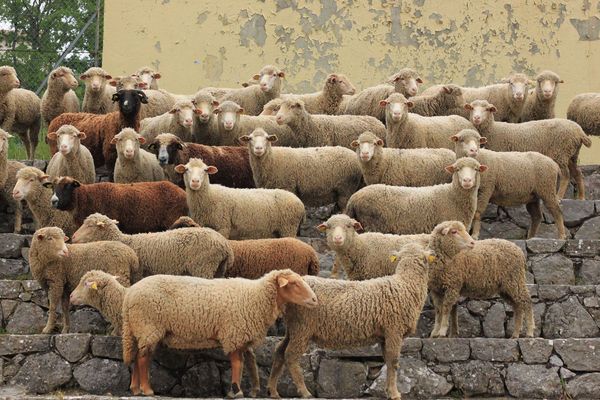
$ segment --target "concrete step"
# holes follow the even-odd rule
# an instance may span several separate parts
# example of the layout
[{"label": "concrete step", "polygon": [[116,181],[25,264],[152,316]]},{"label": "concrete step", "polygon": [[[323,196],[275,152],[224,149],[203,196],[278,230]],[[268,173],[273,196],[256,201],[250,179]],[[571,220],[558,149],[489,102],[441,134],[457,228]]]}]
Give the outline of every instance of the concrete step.
[{"label": "concrete step", "polygon": [[[522,398],[555,398],[568,394],[576,398],[596,398],[600,390],[600,339],[449,339],[429,339],[407,338],[404,344],[398,375],[398,387],[405,398],[415,398],[511,396]],[[0,335],[0,350],[3,385],[13,391],[22,390],[39,393],[89,393],[97,395],[127,395],[129,372],[121,361],[121,341],[119,337],[96,336],[87,334],[63,335]],[[312,348],[301,358],[308,389],[317,397],[338,398],[385,397],[385,370],[379,344],[355,349],[334,351]],[[151,381],[156,393],[174,397],[222,397],[228,385],[229,363],[221,350],[185,351],[158,349],[151,371]],[[272,360],[272,351],[281,338],[269,337],[256,351],[263,393]],[[280,394],[285,397],[296,397],[295,389],[286,371],[279,384]],[[248,386],[246,377],[242,386]]]}]

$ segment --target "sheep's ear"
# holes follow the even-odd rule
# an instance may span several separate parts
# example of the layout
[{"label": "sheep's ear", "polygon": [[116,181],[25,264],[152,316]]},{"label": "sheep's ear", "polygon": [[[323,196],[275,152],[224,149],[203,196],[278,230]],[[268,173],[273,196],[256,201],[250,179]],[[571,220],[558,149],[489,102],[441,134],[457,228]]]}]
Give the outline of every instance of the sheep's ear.
[{"label": "sheep's ear", "polygon": [[[112,96],[112,101],[114,102],[119,101],[120,97],[119,93],[114,93]],[[112,86],[116,86],[116,81],[115,84]]]},{"label": "sheep's ear", "polygon": [[443,235],[447,235],[450,231],[451,228],[449,227],[444,228],[441,232],[442,234]]},{"label": "sheep's ear", "polygon": [[217,167],[213,166],[208,166],[206,169],[206,173],[210,175],[215,174],[219,171],[218,170]]},{"label": "sheep's ear", "polygon": [[37,240],[43,240],[45,236],[43,235],[45,234],[37,234],[36,236]]},{"label": "sheep's ear", "polygon": [[257,80],[258,80],[260,79],[260,75],[258,74],[254,74],[256,75],[253,75],[252,79]]},{"label": "sheep's ear", "polygon": [[249,86],[249,83],[245,82],[240,85],[245,88]]},{"label": "sheep's ear", "polygon": [[110,142],[112,144],[116,144],[118,142],[118,138],[116,136],[112,138]]},{"label": "sheep's ear", "polygon": [[381,100],[379,103],[380,107],[386,107],[388,103],[388,101],[386,100]]},{"label": "sheep's ear", "polygon": [[146,82],[140,82],[138,83],[137,84],[137,88],[140,89],[147,89],[147,85]]},{"label": "sheep's ear", "polygon": [[220,103],[218,102],[220,101],[214,100],[212,102],[212,106],[214,107],[218,107]]},{"label": "sheep's ear", "polygon": [[405,103],[409,109],[412,108],[413,108],[414,104],[413,102],[409,100],[410,101],[406,101]]},{"label": "sheep's ear", "polygon": [[320,224],[316,227],[318,231],[322,232],[326,232],[327,228],[327,227],[326,223],[322,223]]},{"label": "sheep's ear", "polygon": [[360,144],[358,140],[353,140],[351,143],[351,147],[355,148],[359,147]]},{"label": "sheep's ear", "polygon": [[248,135],[244,135],[240,137],[239,136],[238,140],[241,144],[245,144],[251,141],[251,137]]},{"label": "sheep's ear", "polygon": [[97,282],[93,281],[85,281],[84,286],[89,289],[95,290],[99,289],[98,288]]},{"label": "sheep's ear", "polygon": [[[113,79],[112,79],[108,82],[110,86],[116,87],[118,83],[117,80]],[[113,97],[113,101],[115,101],[114,99]]]},{"label": "sheep's ear", "polygon": [[[50,177],[50,176],[45,174],[38,177],[38,181],[42,182],[45,187],[45,182],[46,183],[49,183],[50,185],[49,187],[52,187],[52,182],[48,182],[48,180]],[[49,186],[46,186],[47,187]]]},{"label": "sheep's ear", "polygon": [[268,135],[267,138],[268,141],[271,142],[277,142],[278,139],[276,135]]},{"label": "sheep's ear", "polygon": [[243,114],[245,110],[243,110],[245,109],[241,107],[237,110],[237,114]]},{"label": "sheep's ear", "polygon": [[384,141],[382,139],[378,138],[375,143],[375,144],[379,146],[383,146],[384,145]]},{"label": "sheep's ear", "polygon": [[222,111],[220,107],[216,107],[213,109],[213,113],[216,114],[222,113],[220,112]]},{"label": "sheep's ear", "polygon": [[561,79],[557,82],[562,83],[564,83],[564,81],[565,80]]},{"label": "sheep's ear", "polygon": [[332,74],[328,77],[327,82],[330,83],[336,83],[336,82],[338,78],[339,77],[335,74]]},{"label": "sheep's ear", "polygon": [[137,90],[137,94],[140,99],[141,103],[146,104],[148,103],[148,99],[146,95],[143,91],[139,90]]},{"label": "sheep's ear", "polygon": [[[53,186],[54,186],[52,182],[43,182],[42,185],[46,188],[53,188]],[[41,178],[42,177],[38,178],[41,182]]]},{"label": "sheep's ear", "polygon": [[451,94],[453,90],[452,87],[448,86],[443,86],[442,89],[443,89],[445,93],[450,94]]},{"label": "sheep's ear", "polygon": [[155,79],[159,79],[161,78],[161,74],[159,73],[155,73],[151,76]]},{"label": "sheep's ear", "polygon": [[288,279],[282,276],[279,276],[277,279],[278,286],[280,287],[280,288],[285,286],[289,283]]},{"label": "sheep's ear", "polygon": [[479,170],[480,173],[482,173],[488,170],[488,166],[486,165],[480,165]]},{"label": "sheep's ear", "polygon": [[177,113],[177,109],[175,108],[172,109],[168,111],[169,114],[173,114]]},{"label": "sheep's ear", "polygon": [[417,83],[422,84],[424,82],[422,78],[418,77],[417,76],[416,81]]},{"label": "sheep's ear", "polygon": [[479,141],[480,145],[483,145],[487,143],[487,138],[485,137],[480,137]]},{"label": "sheep's ear", "polygon": [[138,142],[142,145],[146,143],[146,138],[142,136],[138,136],[137,141],[138,139]]},{"label": "sheep's ear", "polygon": [[155,142],[150,143],[147,147],[148,149],[149,150],[155,150],[157,146],[157,143]]},{"label": "sheep's ear", "polygon": [[112,76],[108,74],[107,73],[104,77],[105,79],[110,80],[112,79]]},{"label": "sheep's ear", "polygon": [[354,221],[353,224],[355,231],[360,233],[361,232],[365,231],[364,230],[362,226],[359,221]]},{"label": "sheep's ear", "polygon": [[97,221],[96,224],[96,226],[103,228],[106,225],[104,221]]},{"label": "sheep's ear", "polygon": [[58,135],[57,134],[56,132],[48,132],[47,137],[48,139],[53,140],[57,140]]},{"label": "sheep's ear", "polygon": [[456,170],[455,166],[454,165],[450,165],[445,167],[445,171],[449,173],[449,174],[453,174]]},{"label": "sheep's ear", "polygon": [[281,70],[278,74],[279,77],[281,78],[285,78],[285,73],[282,71]]},{"label": "sheep's ear", "polygon": [[497,110],[497,108],[493,105],[491,105],[487,107],[487,111],[492,112],[490,113],[495,113]]},{"label": "sheep's ear", "polygon": [[471,104],[467,103],[464,105],[464,109],[466,110],[470,110],[469,111],[473,110],[473,106]]},{"label": "sheep's ear", "polygon": [[88,79],[88,75],[86,74],[81,74],[80,76],[80,80],[84,80]]},{"label": "sheep's ear", "polygon": [[63,239],[65,241],[63,242],[68,242],[70,238],[69,237],[65,235]]},{"label": "sheep's ear", "polygon": [[14,136],[8,133],[7,132],[7,137],[10,138],[14,137]]},{"label": "sheep's ear", "polygon": [[175,165],[174,169],[177,173],[182,174],[184,174],[186,171],[186,166],[182,164],[180,164],[176,166]]},{"label": "sheep's ear", "polygon": [[84,140],[87,136],[84,132],[79,132],[77,135],[77,136],[80,140]]},{"label": "sheep's ear", "polygon": [[81,185],[81,183],[79,181],[75,180],[73,180],[72,185],[74,188],[82,186]]},{"label": "sheep's ear", "polygon": [[459,137],[456,135],[454,135],[450,137],[450,140],[454,142],[458,142],[459,141]]}]

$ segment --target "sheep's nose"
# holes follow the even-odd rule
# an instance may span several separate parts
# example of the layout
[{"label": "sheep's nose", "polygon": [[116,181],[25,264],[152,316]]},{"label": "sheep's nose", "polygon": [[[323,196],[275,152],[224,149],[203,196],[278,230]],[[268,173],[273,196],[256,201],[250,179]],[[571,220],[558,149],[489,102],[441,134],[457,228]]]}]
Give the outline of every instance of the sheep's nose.
[{"label": "sheep's nose", "polygon": [[344,239],[340,236],[334,236],[333,241],[336,243],[341,243],[343,240]]},{"label": "sheep's nose", "polygon": [[168,162],[168,158],[166,157],[159,157],[158,159],[161,164],[166,164]]},{"label": "sheep's nose", "polygon": [[58,204],[58,199],[51,198],[53,199],[51,199],[51,204],[53,208],[57,208]]},{"label": "sheep's nose", "polygon": [[199,183],[199,179],[194,178],[194,179],[191,180],[192,183],[197,184]]},{"label": "sheep's nose", "polygon": [[471,183],[472,181],[472,179],[470,178],[463,178],[463,182],[466,183]]},{"label": "sheep's nose", "polygon": [[184,120],[185,124],[191,125],[192,123],[192,119],[190,118],[188,118]]}]

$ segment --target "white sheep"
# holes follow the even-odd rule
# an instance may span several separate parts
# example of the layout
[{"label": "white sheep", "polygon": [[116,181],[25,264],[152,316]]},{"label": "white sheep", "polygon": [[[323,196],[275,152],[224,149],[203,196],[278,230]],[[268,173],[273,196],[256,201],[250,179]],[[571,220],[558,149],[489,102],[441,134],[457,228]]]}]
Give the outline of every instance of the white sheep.
[{"label": "white sheep", "polygon": [[54,118],[63,113],[72,113],[79,112],[79,100],[73,89],[77,88],[78,82],[70,68],[62,66],[52,71],[48,78],[48,86],[41,99],[41,116],[47,127]]},{"label": "white sheep", "polygon": [[190,99],[183,101],[177,101],[169,111],[156,117],[146,118],[140,121],[140,133],[146,140],[146,142],[152,142],[157,135],[164,133],[170,133],[180,138],[184,141],[192,141],[192,135],[194,116],[196,111],[196,107]]},{"label": "white sheep", "polygon": [[85,91],[82,106],[82,112],[98,114],[105,114],[117,110],[117,106],[112,100],[112,96],[116,91],[108,82],[112,80],[112,76],[107,73],[104,69],[97,67],[90,67],[87,71],[80,75],[80,79],[85,82]]},{"label": "white sheep", "polygon": [[145,138],[138,134],[132,128],[125,128],[118,133],[111,141],[112,144],[116,144],[117,152],[117,160],[115,165],[114,174],[115,183],[127,183],[156,181],[165,180],[164,172],[154,154],[140,148],[140,145],[146,142]]},{"label": "white sheep", "polygon": [[48,138],[57,142],[58,152],[54,154],[52,158],[49,162],[46,171],[49,176],[69,176],[83,183],[95,183],[95,171],[93,158],[90,152],[80,141],[86,138],[85,133],[80,131],[72,125],[62,125],[57,132],[48,132]]},{"label": "white sheep", "polygon": [[[306,111],[312,114],[323,114],[334,115],[338,113],[338,110],[344,96],[355,94],[355,88],[346,76],[342,74],[329,74],[322,90],[315,93],[303,94],[282,94],[280,98],[285,99],[293,97],[301,99],[305,104]],[[278,99],[273,99],[263,107],[262,115],[268,115],[264,111],[268,104]]]}]

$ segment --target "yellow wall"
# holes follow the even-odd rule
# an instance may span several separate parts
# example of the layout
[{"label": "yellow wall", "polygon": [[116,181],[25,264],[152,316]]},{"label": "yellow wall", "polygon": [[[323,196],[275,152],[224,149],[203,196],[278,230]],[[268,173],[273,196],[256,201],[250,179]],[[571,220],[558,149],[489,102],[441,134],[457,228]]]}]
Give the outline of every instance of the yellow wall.
[{"label": "yellow wall", "polygon": [[[355,0],[351,1],[271,0],[105,0],[104,44],[103,67],[115,75],[130,73],[142,65],[152,65],[162,73],[161,87],[177,93],[192,93],[204,86],[237,86],[248,79],[264,65],[272,63],[282,67],[287,73],[285,91],[306,92],[319,89],[326,75],[332,72],[345,72],[358,89],[378,83],[402,67],[409,66],[417,69],[428,84],[448,82],[474,86],[495,82],[514,71],[527,73],[532,77],[541,69],[552,69],[566,81],[561,87],[557,107],[558,116],[565,116],[568,103],[575,94],[592,91],[600,92],[600,1],[578,0],[549,1],[537,0],[498,1],[486,0]],[[594,147],[582,151],[582,163],[600,162],[600,138],[594,138]]]}]

